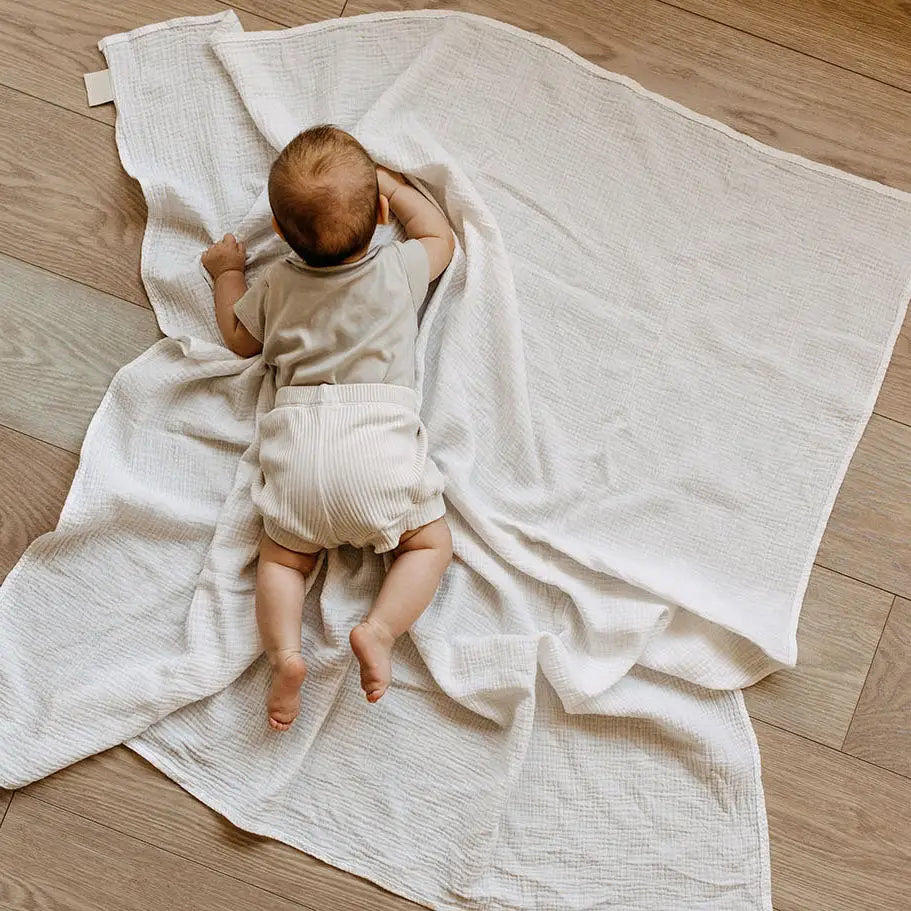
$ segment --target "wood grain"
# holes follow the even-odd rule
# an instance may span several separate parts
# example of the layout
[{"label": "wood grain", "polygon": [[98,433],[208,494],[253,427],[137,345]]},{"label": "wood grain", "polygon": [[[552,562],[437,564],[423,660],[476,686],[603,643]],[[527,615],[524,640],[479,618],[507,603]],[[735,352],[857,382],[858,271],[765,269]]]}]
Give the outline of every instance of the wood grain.
[{"label": "wood grain", "polygon": [[12,798],[12,792],[4,789],[0,788],[0,825],[2,825],[2,821],[5,816],[7,809]]},{"label": "wood grain", "polygon": [[768,0],[670,0],[673,4],[830,62],[889,84],[911,90],[911,7],[906,0],[782,0],[771,4]]},{"label": "wood grain", "polygon": [[[655,0],[603,0],[583,5],[566,0],[449,0],[442,4],[494,16],[560,40],[585,56],[763,141],[911,190],[911,106],[908,94],[839,69],[845,66],[909,88],[908,4],[898,0],[790,0],[776,7],[763,0],[671,0],[681,5],[831,61],[830,65]],[[17,795],[0,830],[0,907],[21,911],[192,908],[291,908],[290,900],[319,911],[390,910],[417,907],[278,843],[241,833],[122,747],[69,768]],[[81,74],[105,65],[94,44],[105,34],[177,15],[206,13],[225,7],[214,0],[0,0],[0,82],[53,104],[0,88],[0,250],[130,301],[146,303],[138,276],[139,245],[146,215],[139,190],[122,172],[113,143],[111,107],[86,108]],[[756,723],[764,759],[776,911],[904,911],[911,888],[911,781],[760,722]],[[818,568],[812,578],[800,634],[799,668],[771,677],[747,696],[753,716],[836,746],[861,695],[844,749],[907,774],[911,705],[909,601],[896,600],[865,686],[863,680],[891,599],[887,593]],[[836,506],[819,558],[827,565],[881,587],[909,594],[911,429],[874,417]],[[53,526],[75,469],[74,455],[0,427],[0,578],[32,538]],[[240,0],[246,28],[269,28],[338,14],[341,0]],[[881,415],[911,425],[911,324],[907,320],[876,408]],[[18,309],[17,337],[5,327],[0,369],[8,362],[51,371],[50,354],[28,338]],[[62,337],[53,343],[60,383],[96,367]],[[67,327],[115,318],[114,301],[87,293],[93,302],[85,312],[76,306]],[[14,413],[13,422],[31,420],[24,402],[7,403],[8,378],[0,378],[0,408]],[[350,0],[346,14],[424,4]],[[35,297],[36,330],[48,303]],[[117,346],[135,341],[122,327]],[[0,791],[0,813],[11,795]]]},{"label": "wood grain", "polygon": [[881,389],[875,408],[876,413],[911,426],[911,309],[909,309],[894,349],[892,358]]},{"label": "wood grain", "polygon": [[304,900],[318,911],[403,911],[419,907],[371,884],[322,863],[286,845],[238,830],[125,748],[120,747],[79,763],[25,789],[22,792],[160,847],[170,852],[294,900]]},{"label": "wood grain", "polygon": [[5,343],[0,352],[0,424],[77,453],[88,425],[117,369],[161,338],[152,312],[0,254],[0,331]]},{"label": "wood grain", "polygon": [[843,747],[845,751],[911,778],[911,601],[896,598]]},{"label": "wood grain", "polygon": [[77,459],[75,455],[5,428],[0,427],[0,544],[0,581],[4,578],[31,541],[38,536],[52,529],[55,525],[76,469]]},{"label": "wood grain", "polygon": [[817,562],[824,566],[900,595],[911,596],[911,427],[874,415],[867,428],[854,456],[835,504],[818,553]]},{"label": "wood grain", "polygon": [[115,147],[112,128],[5,87],[0,87],[0,113],[4,125],[0,132],[0,251],[132,302],[149,306],[139,278],[140,247],[147,211],[138,185],[123,172]]},{"label": "wood grain", "polygon": [[774,904],[779,911],[907,911],[911,888],[911,780],[759,722],[755,725],[763,761],[763,776],[770,829]]},{"label": "wood grain", "polygon": [[233,2],[229,4],[236,9],[250,12],[282,24],[292,27],[306,23],[340,16],[344,7],[344,0],[241,0],[239,5]]},{"label": "wood grain", "polygon": [[346,16],[368,11],[429,7],[455,8],[498,18],[559,40],[581,55],[610,70],[629,75],[647,87],[769,144],[902,188],[911,189],[911,155],[906,154],[911,128],[911,106],[908,94],[655,0],[613,0],[585,4],[584,11],[572,0],[549,2],[522,0],[441,0],[429,4],[418,0],[351,0],[345,10]]},{"label": "wood grain", "polygon": [[777,672],[744,692],[750,716],[836,748],[842,745],[893,600],[892,595],[819,567],[814,567],[805,599],[798,629],[798,663],[796,668]]},{"label": "wood grain", "polygon": [[6,911],[159,911],[164,908],[203,911],[248,908],[260,911],[289,911],[302,907],[318,911],[318,907],[305,900],[294,903],[136,840],[23,795],[17,795],[0,830],[0,906]]},{"label": "wood grain", "polygon": [[[104,69],[106,64],[97,47],[98,40],[107,35],[175,17],[223,12],[230,5],[213,0],[40,0],[23,3],[18,0],[0,0],[0,83],[109,124],[114,122],[114,107],[110,104],[88,108],[82,77],[83,73]],[[342,3],[335,0],[296,3],[299,21],[312,21],[340,11]],[[260,30],[279,27],[274,21],[237,10],[245,29]],[[250,9],[257,5],[255,1],[244,4]]]}]

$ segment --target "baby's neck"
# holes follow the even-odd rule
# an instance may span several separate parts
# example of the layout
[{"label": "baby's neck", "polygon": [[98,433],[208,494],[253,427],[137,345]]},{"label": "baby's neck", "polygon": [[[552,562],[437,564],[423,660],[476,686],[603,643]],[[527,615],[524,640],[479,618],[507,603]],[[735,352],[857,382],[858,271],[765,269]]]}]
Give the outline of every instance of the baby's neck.
[{"label": "baby's neck", "polygon": [[353,263],[358,261],[366,256],[370,249],[369,244],[358,252],[343,260],[341,264],[348,264]]}]

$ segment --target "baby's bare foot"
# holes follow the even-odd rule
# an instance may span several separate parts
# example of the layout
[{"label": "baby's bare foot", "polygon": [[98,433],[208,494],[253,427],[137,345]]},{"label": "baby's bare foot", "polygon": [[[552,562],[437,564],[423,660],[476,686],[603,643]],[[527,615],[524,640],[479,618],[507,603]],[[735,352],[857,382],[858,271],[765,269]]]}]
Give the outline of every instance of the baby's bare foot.
[{"label": "baby's bare foot", "polygon": [[360,664],[361,684],[369,702],[375,703],[384,695],[391,681],[391,655],[395,639],[383,625],[368,619],[360,624],[351,631],[350,638],[351,647]]},{"label": "baby's bare foot", "polygon": [[305,663],[300,653],[282,653],[273,660],[272,669],[272,682],[267,704],[270,726],[279,731],[286,731],[300,712],[300,689],[307,672]]}]

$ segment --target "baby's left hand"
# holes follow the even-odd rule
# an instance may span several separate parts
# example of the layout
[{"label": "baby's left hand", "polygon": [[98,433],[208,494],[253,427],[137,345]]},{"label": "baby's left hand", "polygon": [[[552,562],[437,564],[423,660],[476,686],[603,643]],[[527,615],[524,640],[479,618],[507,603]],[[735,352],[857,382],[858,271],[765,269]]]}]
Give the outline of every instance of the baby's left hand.
[{"label": "baby's left hand", "polygon": [[202,263],[213,279],[217,279],[222,273],[230,271],[245,271],[246,248],[244,244],[240,242],[231,234],[225,234],[222,240],[212,245],[206,250],[201,259]]}]

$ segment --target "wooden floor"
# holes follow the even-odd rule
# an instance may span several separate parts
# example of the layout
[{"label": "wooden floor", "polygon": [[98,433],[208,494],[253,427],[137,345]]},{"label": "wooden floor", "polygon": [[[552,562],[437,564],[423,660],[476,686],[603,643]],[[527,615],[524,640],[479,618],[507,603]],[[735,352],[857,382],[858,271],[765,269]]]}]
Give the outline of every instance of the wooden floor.
[{"label": "wooden floor", "polygon": [[[86,108],[80,74],[104,67],[95,42],[105,34],[174,16],[225,9],[213,0],[0,0],[0,526],[0,574],[6,574],[30,540],[54,525],[72,477],[85,427],[114,371],[158,337],[137,272],[145,212],[139,188],[122,172],[114,147],[112,107]],[[773,857],[774,903],[777,911],[907,911],[911,904],[911,324],[907,321],[878,403],[833,512],[810,584],[800,631],[800,668],[768,679],[747,694],[762,748]],[[609,0],[470,0],[446,5],[491,15],[558,39],[595,62],[772,144],[911,191],[911,4],[897,0]],[[0,910],[303,909],[326,911],[415,907],[279,844],[240,833],[122,747],[79,764],[13,795],[0,791]],[[426,4],[360,0],[239,0],[246,28],[274,28],[340,15]]]}]

